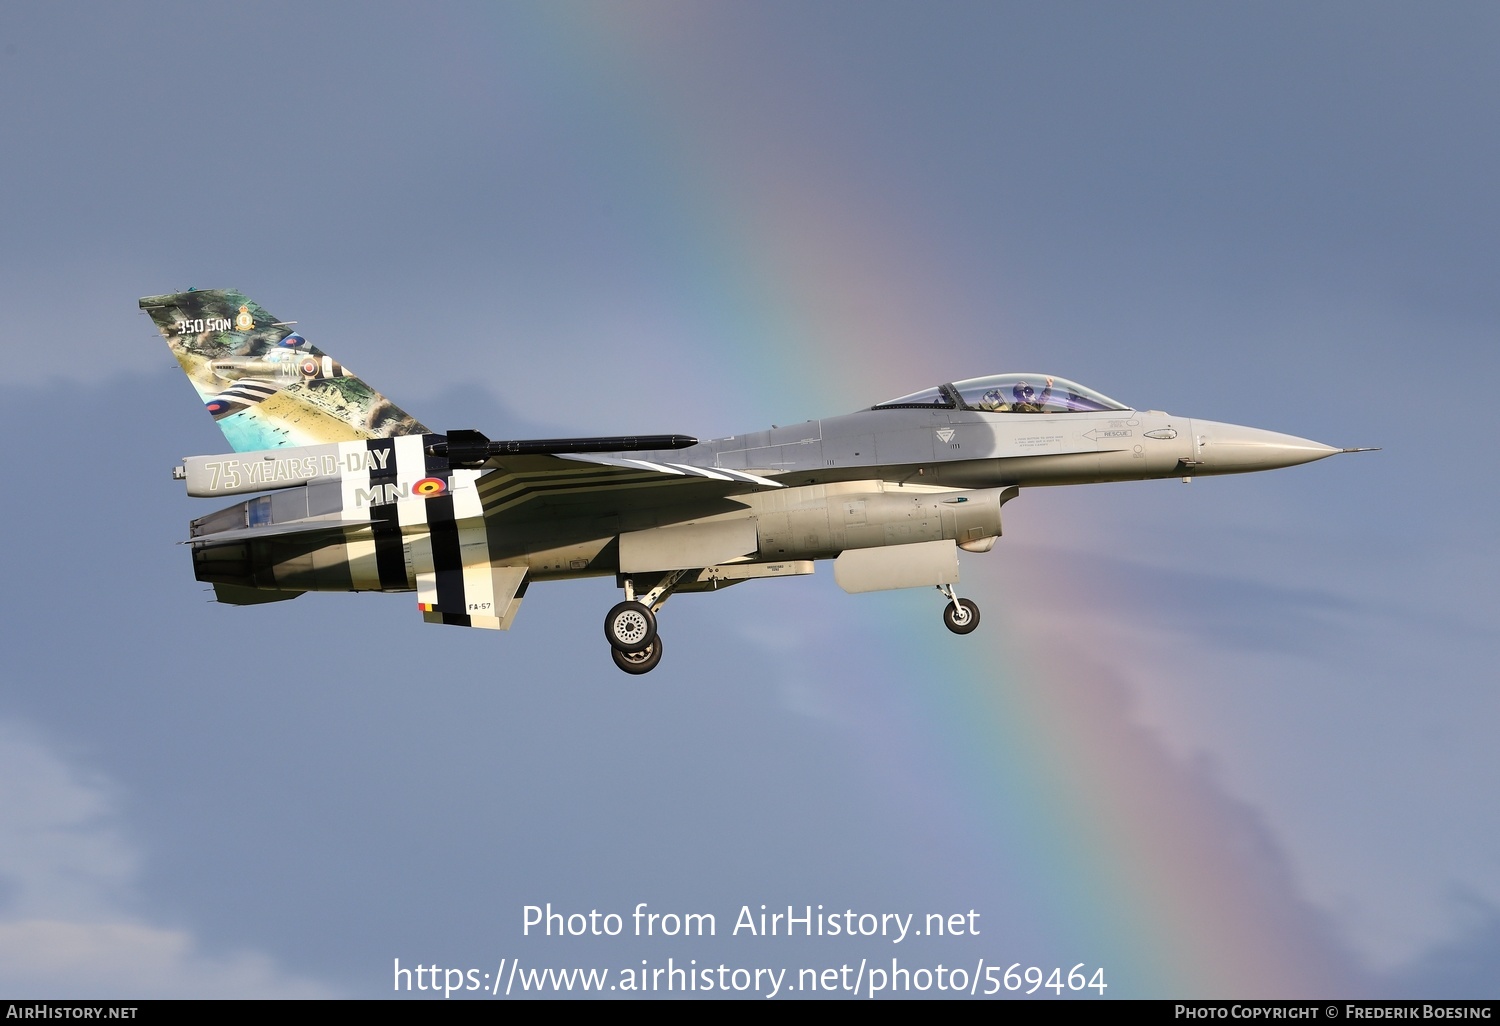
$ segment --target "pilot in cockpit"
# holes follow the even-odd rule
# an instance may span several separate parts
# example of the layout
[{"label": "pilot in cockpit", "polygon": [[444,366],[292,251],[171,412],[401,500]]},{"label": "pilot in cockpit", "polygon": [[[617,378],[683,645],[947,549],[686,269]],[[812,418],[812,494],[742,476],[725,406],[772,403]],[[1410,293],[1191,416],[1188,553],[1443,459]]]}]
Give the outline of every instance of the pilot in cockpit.
[{"label": "pilot in cockpit", "polygon": [[1011,407],[1012,411],[1017,412],[1038,413],[1043,411],[1045,405],[1051,398],[1054,378],[1049,375],[1046,379],[1046,384],[1042,392],[1037,393],[1027,381],[1020,381],[1013,388],[1014,403]]},{"label": "pilot in cockpit", "polygon": [[1043,390],[1039,393],[1025,380],[1017,382],[1012,389],[1009,398],[1001,387],[987,389],[975,405],[978,409],[988,412],[1011,412],[1034,413],[1043,412],[1046,404],[1051,400],[1054,378],[1048,376]]}]

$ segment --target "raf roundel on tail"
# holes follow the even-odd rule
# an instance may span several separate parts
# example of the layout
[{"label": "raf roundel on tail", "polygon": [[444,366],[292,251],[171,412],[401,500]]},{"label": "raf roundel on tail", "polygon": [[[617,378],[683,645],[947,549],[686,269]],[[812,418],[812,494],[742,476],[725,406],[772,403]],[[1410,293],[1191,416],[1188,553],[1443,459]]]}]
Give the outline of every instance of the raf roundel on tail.
[{"label": "raf roundel on tail", "polygon": [[615,664],[632,675],[651,671],[663,657],[657,615],[672,594],[711,591],[748,580],[810,574],[819,560],[832,560],[835,580],[847,592],[933,586],[944,596],[943,623],[959,636],[979,627],[979,605],[957,594],[959,552],[986,553],[1001,533],[1001,506],[1027,487],[1148,479],[1192,478],[1287,467],[1352,451],[1265,430],[1138,410],[1059,376],[998,374],[938,385],[845,415],[702,442],[682,434],[494,441],[475,430],[431,431],[239,292],[209,289],[140,299],[234,452],[186,458],[176,473],[193,497],[253,496],[191,522],[189,540],[197,579],[212,583],[219,601],[238,605],[280,601],[311,591],[412,591],[427,622],[508,630],[531,581],[610,576],[625,593],[605,617],[604,632]]}]

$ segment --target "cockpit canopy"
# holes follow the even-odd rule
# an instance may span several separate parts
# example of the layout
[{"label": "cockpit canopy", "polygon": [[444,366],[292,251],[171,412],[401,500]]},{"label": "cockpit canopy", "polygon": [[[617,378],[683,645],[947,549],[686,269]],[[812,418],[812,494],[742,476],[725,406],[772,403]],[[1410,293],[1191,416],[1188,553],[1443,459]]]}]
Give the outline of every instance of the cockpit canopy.
[{"label": "cockpit canopy", "polygon": [[1037,374],[1000,374],[941,385],[875,405],[873,409],[904,408],[933,408],[1012,413],[1060,413],[1114,411],[1127,411],[1132,409],[1093,390],[1065,379]]}]

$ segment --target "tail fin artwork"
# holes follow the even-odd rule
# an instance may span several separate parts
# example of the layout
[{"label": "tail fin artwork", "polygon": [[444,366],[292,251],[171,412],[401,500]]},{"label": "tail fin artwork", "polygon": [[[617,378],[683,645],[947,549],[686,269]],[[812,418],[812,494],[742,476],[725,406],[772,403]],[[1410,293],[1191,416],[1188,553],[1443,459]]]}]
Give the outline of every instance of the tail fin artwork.
[{"label": "tail fin artwork", "polygon": [[142,298],[139,306],[150,315],[232,448],[237,452],[428,433],[425,427],[291,329],[291,322],[279,321],[239,292],[228,290],[195,291]]}]

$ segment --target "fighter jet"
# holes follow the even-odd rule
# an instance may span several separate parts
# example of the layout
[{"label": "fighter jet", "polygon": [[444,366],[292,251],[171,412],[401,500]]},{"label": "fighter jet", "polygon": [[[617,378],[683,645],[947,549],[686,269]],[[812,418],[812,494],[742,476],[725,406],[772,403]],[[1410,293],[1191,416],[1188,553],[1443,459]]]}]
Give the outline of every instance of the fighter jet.
[{"label": "fighter jet", "polygon": [[841,416],[706,441],[682,435],[493,440],[472,429],[432,432],[237,291],[203,290],[140,299],[235,452],[188,457],[174,470],[190,496],[212,498],[264,492],[192,521],[188,540],[197,579],[212,584],[218,602],[240,605],[289,600],[308,591],[411,591],[426,622],[509,630],[531,581],[611,576],[624,597],[605,614],[604,633],[616,666],[631,674],[649,673],[663,658],[657,615],[673,594],[712,591],[753,579],[811,574],[819,560],[832,560],[835,580],[847,593],[934,586],[944,597],[943,621],[954,634],[968,634],[981,622],[977,603],[957,594],[960,552],[987,553],[1001,533],[1001,507],[1026,487],[1196,477],[1289,467],[1352,451],[1265,430],[1138,410],[1060,376],[1015,372],[940,384]]}]

